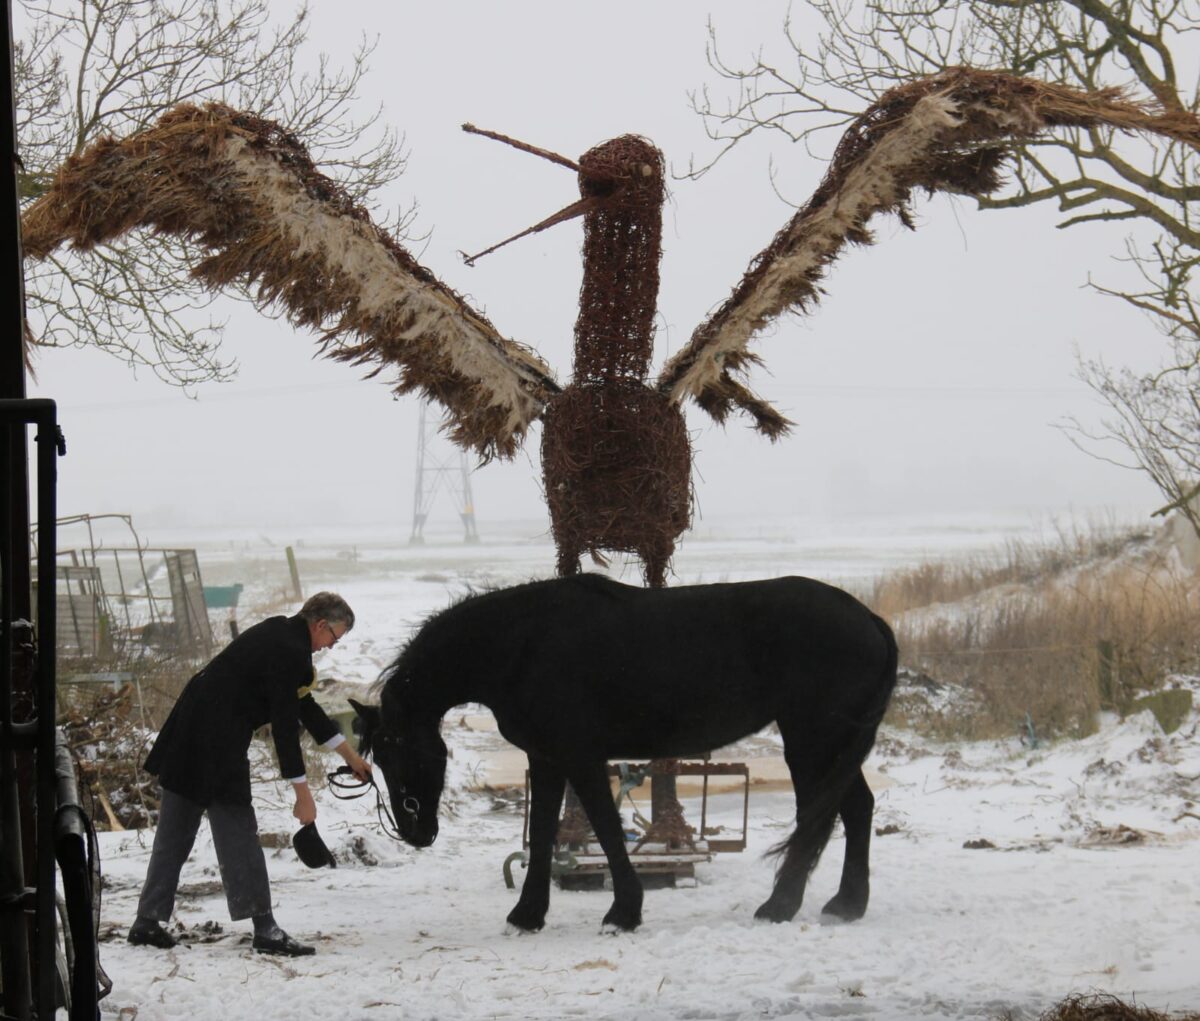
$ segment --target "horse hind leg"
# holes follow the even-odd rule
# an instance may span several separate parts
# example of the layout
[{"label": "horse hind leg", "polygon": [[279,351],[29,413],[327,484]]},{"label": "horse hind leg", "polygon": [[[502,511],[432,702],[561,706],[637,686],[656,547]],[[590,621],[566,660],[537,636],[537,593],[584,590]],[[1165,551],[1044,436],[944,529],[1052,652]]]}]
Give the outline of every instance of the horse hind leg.
[{"label": "horse hind leg", "polygon": [[846,841],[842,875],[838,893],[823,907],[822,912],[850,921],[857,920],[865,914],[869,897],[869,853],[874,803],[874,798],[861,769],[843,797],[839,810],[844,826]]},{"label": "horse hind leg", "polygon": [[518,901],[507,917],[508,923],[527,932],[539,931],[544,925],[549,904],[552,856],[560,809],[564,795],[565,779],[561,770],[547,761],[531,756],[529,761],[531,794],[530,819],[530,853],[526,875]]},{"label": "horse hind leg", "polygon": [[[808,741],[793,739],[790,743],[785,731],[785,757],[791,772],[795,793],[797,817],[796,828],[787,840],[771,850],[783,857],[776,871],[774,887],[770,896],[755,912],[755,918],[775,922],[791,921],[802,905],[809,876],[816,865],[832,831],[841,798],[841,791],[831,791],[827,768],[834,753],[810,741],[813,735],[804,735]],[[797,746],[806,747],[804,753],[793,751]],[[829,755],[823,759],[823,751]]]}]

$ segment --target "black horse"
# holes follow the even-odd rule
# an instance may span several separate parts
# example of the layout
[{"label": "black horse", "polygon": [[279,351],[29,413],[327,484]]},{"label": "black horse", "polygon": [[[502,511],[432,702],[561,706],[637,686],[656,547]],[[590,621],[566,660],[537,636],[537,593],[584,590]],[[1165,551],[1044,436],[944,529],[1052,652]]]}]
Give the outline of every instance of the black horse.
[{"label": "black horse", "polygon": [[848,920],[862,917],[869,897],[868,854],[874,800],[861,771],[896,681],[897,651],[890,627],[842,590],[803,577],[651,590],[627,586],[593,574],[541,581],[471,596],[428,619],[383,676],[380,707],[356,705],[363,743],[384,775],[403,840],[421,848],[434,842],[447,753],[438,727],[448,709],[471,701],[491,708],[502,736],[528,754],[532,792],[529,866],[520,898],[507,920],[524,931],[541,929],[548,909],[552,851],[566,780],[573,786],[608,859],[615,896],[603,922],[629,931],[641,923],[642,887],[629,860],[606,769],[608,760],[674,758],[701,755],[777,722],[795,788],[797,828],[776,850],[782,855],[772,894],[757,910],[756,918],[790,921],[801,905],[807,880],[840,812],[847,838],[840,890],[823,910]]}]

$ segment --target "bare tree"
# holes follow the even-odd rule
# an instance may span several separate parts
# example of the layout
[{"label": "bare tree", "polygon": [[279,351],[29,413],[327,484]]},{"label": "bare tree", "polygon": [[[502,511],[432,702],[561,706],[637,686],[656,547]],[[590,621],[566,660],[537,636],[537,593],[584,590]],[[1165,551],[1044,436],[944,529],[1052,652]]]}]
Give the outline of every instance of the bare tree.
[{"label": "bare tree", "polygon": [[[887,88],[961,64],[1007,71],[1093,91],[1114,85],[1139,98],[1150,98],[1165,112],[1200,113],[1195,59],[1177,59],[1196,50],[1200,3],[1192,0],[816,0],[809,5],[825,23],[814,39],[789,16],[782,29],[791,53],[788,67],[775,66],[760,54],[740,66],[725,60],[710,24],[709,64],[731,91],[722,99],[706,89],[692,95],[693,104],[719,148],[715,159],[690,169],[698,176],[749,135],[772,131],[810,148],[824,130],[841,127]],[[1083,448],[1096,453],[1092,440],[1115,440],[1125,453],[1119,462],[1147,473],[1173,506],[1200,490],[1200,409],[1194,395],[1200,376],[1200,316],[1194,272],[1200,259],[1200,157],[1194,149],[1162,138],[1132,137],[1102,126],[1055,133],[1011,146],[1011,181],[1001,193],[975,198],[982,209],[1007,209],[1053,202],[1063,214],[1059,227],[1118,221],[1128,226],[1115,283],[1088,282],[1093,289],[1143,310],[1169,341],[1162,371],[1143,377],[1096,362],[1081,362],[1081,376],[1115,412],[1098,434],[1076,426],[1073,435]],[[1189,517],[1200,535],[1200,516]]]},{"label": "bare tree", "polygon": [[1105,446],[1122,448],[1119,458],[1105,458],[1124,467],[1136,468],[1151,478],[1167,502],[1151,516],[1162,516],[1176,509],[1200,537],[1200,440],[1200,365],[1196,362],[1197,344],[1182,337],[1172,339],[1170,364],[1155,374],[1138,375],[1126,369],[1113,368],[1098,360],[1087,360],[1081,364],[1081,376],[1108,404],[1114,413],[1103,422],[1103,431],[1096,431],[1072,420],[1072,440],[1089,453],[1100,457]]},{"label": "bare tree", "polygon": [[[20,183],[23,204],[34,200],[47,189],[59,166],[108,133],[123,136],[146,127],[175,104],[220,101],[270,117],[305,140],[356,201],[370,205],[379,188],[402,172],[405,157],[401,138],[379,123],[379,111],[356,120],[349,112],[376,43],[363,38],[344,68],[335,68],[324,54],[303,64],[308,24],[305,6],[283,25],[272,25],[266,0],[22,0],[25,32],[15,45],[19,148],[23,167]],[[223,325],[199,314],[214,296],[187,273],[196,260],[185,238],[141,231],[98,252],[65,251],[26,267],[28,342],[32,347],[97,347],[135,366],[150,367],[163,381],[182,386],[230,376],[236,367],[221,356]],[[396,213],[392,223],[400,228],[406,214]]]}]

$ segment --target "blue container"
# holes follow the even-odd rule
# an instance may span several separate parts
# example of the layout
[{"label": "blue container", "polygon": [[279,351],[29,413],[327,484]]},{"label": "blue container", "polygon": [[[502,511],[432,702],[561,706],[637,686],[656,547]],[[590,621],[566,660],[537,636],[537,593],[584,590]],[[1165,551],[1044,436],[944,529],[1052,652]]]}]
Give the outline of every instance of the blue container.
[{"label": "blue container", "polygon": [[244,587],[242,583],[236,583],[230,586],[203,586],[203,592],[206,605],[209,609],[233,608],[237,606],[239,597]]}]

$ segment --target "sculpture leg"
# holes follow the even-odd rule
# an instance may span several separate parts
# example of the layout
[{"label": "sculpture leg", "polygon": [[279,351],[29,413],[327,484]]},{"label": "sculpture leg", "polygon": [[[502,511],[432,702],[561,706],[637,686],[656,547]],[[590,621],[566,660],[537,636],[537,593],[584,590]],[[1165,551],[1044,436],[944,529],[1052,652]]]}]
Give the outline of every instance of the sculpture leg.
[{"label": "sculpture leg", "polygon": [[567,577],[581,573],[580,558],[582,550],[576,545],[563,542],[558,545],[556,567],[556,572],[559,577]]}]

